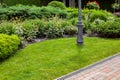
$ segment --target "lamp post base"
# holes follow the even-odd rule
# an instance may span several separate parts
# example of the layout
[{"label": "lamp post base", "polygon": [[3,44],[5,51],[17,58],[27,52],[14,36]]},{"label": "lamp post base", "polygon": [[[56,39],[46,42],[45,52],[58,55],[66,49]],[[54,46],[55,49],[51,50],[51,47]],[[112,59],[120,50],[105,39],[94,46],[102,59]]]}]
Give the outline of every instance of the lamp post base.
[{"label": "lamp post base", "polygon": [[79,45],[84,44],[83,40],[78,40],[77,38],[77,44]]}]

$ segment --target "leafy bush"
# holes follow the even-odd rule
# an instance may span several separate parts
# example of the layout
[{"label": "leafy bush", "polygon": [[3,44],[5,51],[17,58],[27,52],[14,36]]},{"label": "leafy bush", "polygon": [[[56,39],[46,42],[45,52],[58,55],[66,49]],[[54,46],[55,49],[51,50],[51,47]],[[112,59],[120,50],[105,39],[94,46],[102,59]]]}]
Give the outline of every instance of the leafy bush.
[{"label": "leafy bush", "polygon": [[28,41],[32,41],[35,37],[36,39],[37,31],[38,33],[38,29],[37,25],[33,24],[31,20],[27,21],[28,20],[24,21],[22,27],[24,34],[23,33],[24,38]]},{"label": "leafy bush", "polygon": [[19,40],[18,36],[14,35],[8,36],[10,35],[0,34],[0,59],[2,59],[6,58],[12,54],[16,52],[15,51],[18,49],[18,45],[20,44],[20,38]]},{"label": "leafy bush", "polygon": [[64,33],[63,35],[64,32],[64,29],[61,25],[61,19],[57,18],[59,17],[55,17],[51,19],[50,19],[47,21],[44,20],[39,23],[39,35],[42,35],[48,38],[52,38],[63,37]]},{"label": "leafy bush", "polygon": [[72,12],[77,12],[78,10],[78,8],[74,8],[70,7],[65,9],[67,9],[67,12],[71,13]]},{"label": "leafy bush", "polygon": [[106,21],[108,17],[113,16],[112,14],[106,11],[102,10],[92,10],[90,14],[91,23],[92,22],[96,19],[98,18],[102,20]]},{"label": "leafy bush", "polygon": [[117,3],[112,4],[112,8],[118,10],[120,9],[120,4],[116,2]]},{"label": "leafy bush", "polygon": [[114,20],[116,21],[112,21],[102,22],[98,24],[97,24],[93,27],[92,28],[93,31],[101,35],[101,36],[108,37],[119,37],[120,35],[120,21]]},{"label": "leafy bush", "polygon": [[[83,21],[85,19],[86,15],[88,15],[91,22],[92,22],[96,19],[98,18],[103,20],[106,21],[108,17],[115,16],[113,14],[104,10],[99,10],[89,9],[91,10],[87,9],[83,9],[82,11],[82,15]],[[78,17],[78,11],[73,11],[75,12],[71,12],[68,17],[70,19]]]},{"label": "leafy bush", "polygon": [[17,6],[12,6],[4,8],[0,8],[0,18],[1,20],[5,19],[9,20],[13,18],[17,18],[15,17],[20,18],[24,19],[22,20],[29,19],[35,19],[37,18],[42,19],[40,18],[45,17],[49,18],[53,16],[57,16],[62,18],[66,18],[67,16],[67,11],[65,10],[54,7],[49,6],[45,7],[40,7],[34,6],[16,5]]},{"label": "leafy bush", "polygon": [[14,34],[18,35],[19,37],[23,36],[23,32],[22,27],[18,24],[16,22],[16,24],[12,22],[3,21],[0,25],[0,33],[11,35]]},{"label": "leafy bush", "polygon": [[78,18],[73,18],[68,21],[73,25],[76,26],[78,25]]},{"label": "leafy bush", "polygon": [[[83,28],[84,32],[88,32],[88,29],[90,33],[90,31],[92,26],[94,26],[93,22],[94,23],[99,23],[107,21],[114,20],[115,16],[112,14],[106,11],[102,10],[94,10],[90,9],[92,10],[84,9],[86,10],[83,10],[84,15],[83,13],[83,18],[84,30]],[[93,32],[92,30],[91,32]]]},{"label": "leafy bush", "polygon": [[3,8],[8,6],[4,3],[0,3],[0,8]]},{"label": "leafy bush", "polygon": [[88,9],[99,9],[100,7],[98,2],[94,1],[90,2],[88,2],[86,6]]},{"label": "leafy bush", "polygon": [[68,35],[76,35],[78,30],[76,26],[66,26],[65,29],[65,34]]},{"label": "leafy bush", "polygon": [[42,20],[38,22],[38,25],[39,29],[38,34],[40,37],[55,38],[60,37],[64,37],[64,35],[73,35],[77,33],[76,27],[72,25],[69,21],[60,19],[58,17],[54,17],[54,18],[47,20],[49,21]]},{"label": "leafy bush", "polygon": [[62,9],[66,9],[66,5],[65,7],[64,3],[57,1],[52,1],[47,5],[49,6],[56,7]]},{"label": "leafy bush", "polygon": [[57,17],[48,18],[50,19],[45,18],[40,20],[40,19],[24,20],[23,22],[15,21],[10,22],[4,21],[0,24],[0,33],[8,34],[10,34],[8,35],[15,34],[19,36],[21,40],[31,41],[38,37],[54,38],[63,37],[65,36],[63,35],[73,35],[77,33],[77,28],[73,25],[77,23],[76,21],[64,20],[66,19],[60,19],[60,18],[56,16]]},{"label": "leafy bush", "polygon": [[62,18],[66,18],[67,16],[67,12],[68,11],[57,8],[49,6],[45,7],[41,7],[40,12],[42,16],[49,18],[55,16],[61,17]]},{"label": "leafy bush", "polygon": [[74,11],[76,12],[71,12],[68,16],[69,20],[70,19],[78,17],[78,11]]},{"label": "leafy bush", "polygon": [[0,33],[9,34],[7,35],[15,34],[16,29],[14,25],[12,24],[14,23],[7,22],[3,22],[5,23],[1,23],[0,26]]},{"label": "leafy bush", "polygon": [[31,1],[25,0],[11,0],[13,1],[9,0],[4,0],[4,3],[8,4],[9,6],[18,4],[29,5],[34,5],[41,6],[42,0],[29,0]]}]

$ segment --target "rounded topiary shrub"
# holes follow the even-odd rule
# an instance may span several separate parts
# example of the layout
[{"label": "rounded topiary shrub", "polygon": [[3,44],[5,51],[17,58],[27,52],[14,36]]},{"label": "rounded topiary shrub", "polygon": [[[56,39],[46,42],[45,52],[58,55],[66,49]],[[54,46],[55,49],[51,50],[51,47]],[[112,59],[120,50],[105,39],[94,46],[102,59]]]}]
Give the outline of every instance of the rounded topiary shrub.
[{"label": "rounded topiary shrub", "polygon": [[57,1],[53,1],[49,3],[48,6],[57,7],[61,9],[66,9],[66,5],[65,7],[64,3]]},{"label": "rounded topiary shrub", "polygon": [[9,36],[9,35],[4,34],[0,34],[0,59],[2,59],[6,58],[12,54],[15,53],[15,52],[18,48],[19,43],[20,45],[20,40],[18,36],[14,35]]}]

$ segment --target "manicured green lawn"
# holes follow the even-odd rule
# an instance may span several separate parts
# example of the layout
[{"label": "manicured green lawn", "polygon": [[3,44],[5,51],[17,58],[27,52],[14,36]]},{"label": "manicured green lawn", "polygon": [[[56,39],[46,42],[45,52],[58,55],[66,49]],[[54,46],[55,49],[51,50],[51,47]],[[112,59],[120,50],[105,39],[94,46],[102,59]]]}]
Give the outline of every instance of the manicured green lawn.
[{"label": "manicured green lawn", "polygon": [[106,39],[91,37],[85,37],[85,41],[84,45],[78,46],[76,44],[76,38],[68,38],[58,39],[48,40],[43,42],[32,44],[28,46],[24,49],[17,52],[17,54],[16,54],[5,61],[0,63],[0,80],[52,80],[63,75],[78,69],[88,65],[104,58],[112,55],[118,53],[116,52],[120,52],[120,39]]}]

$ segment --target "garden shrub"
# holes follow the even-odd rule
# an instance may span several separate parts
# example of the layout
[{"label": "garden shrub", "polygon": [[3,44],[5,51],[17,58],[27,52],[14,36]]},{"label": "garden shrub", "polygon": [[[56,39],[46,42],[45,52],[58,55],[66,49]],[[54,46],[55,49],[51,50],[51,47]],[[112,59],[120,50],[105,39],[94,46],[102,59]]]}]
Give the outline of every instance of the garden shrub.
[{"label": "garden shrub", "polygon": [[7,35],[15,34],[16,30],[15,25],[14,27],[13,23],[7,22],[6,21],[0,24],[0,33],[9,34]]},{"label": "garden shrub", "polygon": [[28,5],[34,5],[41,6],[42,2],[42,0],[29,0],[31,1],[25,0],[11,0],[13,1],[9,0],[4,0],[4,4],[5,3],[10,6],[13,5],[19,4]]},{"label": "garden shrub", "polygon": [[[44,31],[43,35],[45,35],[45,37],[47,37],[47,38],[57,38],[57,37],[63,37],[64,28],[61,27],[61,19],[59,19],[58,17],[54,17],[53,18],[48,20],[48,21],[45,22],[45,23],[43,23],[45,25],[40,30],[44,30],[42,32]],[[39,31],[40,33],[41,31]],[[44,22],[44,21],[43,21]]]},{"label": "garden shrub", "polygon": [[76,27],[73,26],[69,21],[60,19],[57,17],[53,17],[55,18],[50,19],[46,21],[47,20],[42,20],[38,22],[38,25],[39,29],[38,34],[40,37],[55,38],[60,37],[64,37],[64,35],[73,35],[77,33]]},{"label": "garden shrub", "polygon": [[18,5],[15,6],[12,6],[8,7],[8,11],[7,15],[9,19],[9,20],[13,18],[14,17],[18,17],[19,18],[20,17],[24,19],[25,19],[30,16],[28,14],[30,6]]},{"label": "garden shrub", "polygon": [[0,3],[0,8],[4,8],[7,7],[7,4],[3,3]]},{"label": "garden shrub", "polygon": [[66,5],[65,7],[64,3],[57,1],[50,1],[52,2],[48,3],[48,6],[50,6],[62,9],[66,9]]},{"label": "garden shrub", "polygon": [[[72,8],[70,12],[68,9],[69,13],[68,18],[70,19],[74,18],[78,18],[78,9],[74,8],[76,9],[73,8],[73,10]],[[92,11],[88,9],[83,9],[82,12],[82,17],[84,20],[84,15],[87,14],[91,13]]]},{"label": "garden shrub", "polygon": [[23,34],[24,38],[28,41],[31,41],[36,38],[36,37],[38,30],[38,26],[32,23],[32,21],[30,20],[27,21],[26,19],[23,23],[22,28],[24,33]]},{"label": "garden shrub", "polygon": [[102,20],[106,21],[109,16],[109,13],[106,12],[102,10],[92,10],[92,11],[90,14],[91,23],[92,22],[96,19],[98,18]]},{"label": "garden shrub", "polygon": [[63,37],[63,34],[64,30],[60,27],[62,26],[58,24],[60,23],[55,23],[54,25],[54,22],[50,21],[46,23],[45,27],[47,27],[46,34],[47,39],[48,38],[52,38]]},{"label": "garden shrub", "polygon": [[71,12],[68,16],[69,20],[70,19],[78,17],[78,11],[74,11],[76,12]]},{"label": "garden shrub", "polygon": [[53,38],[64,37],[64,35],[73,35],[77,33],[77,30],[75,26],[73,25],[76,24],[77,26],[76,22],[77,24],[76,20],[74,21],[67,20],[60,18],[56,16],[57,17],[53,17],[48,19],[47,18],[41,19],[33,19],[25,20],[22,22],[18,20],[18,22],[16,21],[10,21],[12,22],[8,21],[10,22],[5,21],[1,22],[0,27],[0,33],[9,34],[9,35],[14,34],[18,35],[22,41],[24,39],[26,41],[30,41],[34,40],[34,39],[39,37],[46,38]]},{"label": "garden shrub", "polygon": [[61,9],[49,6],[45,7],[41,7],[40,12],[42,16],[49,18],[55,16],[57,16],[62,18],[66,18],[67,16],[67,11],[65,10],[61,10]]},{"label": "garden shrub", "polygon": [[119,37],[120,35],[120,22],[118,21],[109,21],[105,22],[101,22],[100,24],[96,24],[96,25],[92,27],[92,29],[94,32],[99,34],[104,37],[112,37],[110,38]]},{"label": "garden shrub", "polygon": [[14,35],[10,35],[12,36],[4,34],[0,34],[0,59],[2,59],[6,58],[12,54],[15,53],[18,48],[19,43],[20,45],[20,40],[18,36]]},{"label": "garden shrub", "polygon": [[88,9],[99,9],[100,7],[98,2],[94,1],[90,2],[88,2],[86,6]]},{"label": "garden shrub", "polygon": [[75,35],[77,32],[77,27],[73,25],[75,24],[74,21],[72,21],[62,20],[60,23],[61,27],[64,29],[64,33],[62,34],[67,35]]},{"label": "garden shrub", "polygon": [[8,14],[8,9],[4,8],[1,8],[0,6],[0,20],[4,20],[8,19],[7,12]]},{"label": "garden shrub", "polygon": [[[91,10],[87,9],[83,9],[82,12],[82,17],[84,21],[86,15],[89,15],[90,20],[92,23],[95,19],[99,18],[105,21],[108,19],[106,18],[113,16],[113,17],[115,16],[111,13],[104,10],[99,10],[89,9]],[[71,12],[68,16],[69,20],[70,19],[78,17],[78,11],[73,11],[75,12]]]},{"label": "garden shrub", "polygon": [[22,23],[20,23],[18,24],[13,22],[3,21],[0,25],[0,33],[11,35],[14,34],[18,35],[20,37],[24,36],[23,35],[23,31],[21,25],[18,25]]},{"label": "garden shrub", "polygon": [[40,18],[45,17],[49,18],[53,16],[57,16],[62,18],[66,18],[68,14],[67,15],[67,10],[60,9],[55,7],[48,6],[44,7],[46,6],[42,7],[33,6],[23,5],[14,5],[16,6],[12,6],[4,8],[0,8],[0,19],[3,20],[4,19],[9,20],[13,18],[17,18],[15,17],[20,18],[24,19],[22,20],[29,19],[35,19],[37,18],[42,19]]},{"label": "garden shrub", "polygon": [[78,10],[78,8],[74,8],[70,7],[65,9],[67,9],[67,12],[71,13],[72,12],[77,12]]},{"label": "garden shrub", "polygon": [[73,25],[76,26],[78,25],[78,18],[73,18],[68,21]]},{"label": "garden shrub", "polygon": [[67,35],[76,35],[78,30],[76,26],[66,26],[65,28],[65,32],[63,32]]}]

